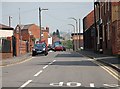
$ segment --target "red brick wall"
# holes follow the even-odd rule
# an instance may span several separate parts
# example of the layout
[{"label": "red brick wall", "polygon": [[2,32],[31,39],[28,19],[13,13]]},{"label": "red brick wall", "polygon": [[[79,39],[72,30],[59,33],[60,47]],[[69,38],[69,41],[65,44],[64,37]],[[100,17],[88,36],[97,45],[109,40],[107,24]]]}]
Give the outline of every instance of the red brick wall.
[{"label": "red brick wall", "polygon": [[21,46],[20,53],[22,54],[26,54],[27,53],[26,50],[27,50],[26,47],[26,42],[25,41],[21,41]]},{"label": "red brick wall", "polygon": [[94,20],[94,10],[92,10],[86,17],[84,20],[85,22],[85,29],[88,29],[92,24],[93,26]]},{"label": "red brick wall", "polygon": [[43,32],[43,36],[42,40],[46,40],[45,41],[48,46],[48,32]]},{"label": "red brick wall", "polygon": [[22,39],[23,40],[25,41],[26,39],[26,41],[29,40],[29,34],[27,29],[25,30],[23,30],[21,31]]},{"label": "red brick wall", "polygon": [[118,21],[116,21],[112,23],[112,50],[113,54],[120,54],[120,20]]},{"label": "red brick wall", "polygon": [[12,58],[12,53],[0,53],[0,54],[3,60],[4,59]]},{"label": "red brick wall", "polygon": [[29,29],[30,32],[31,30],[32,35],[36,38],[40,38],[40,28],[36,25],[32,25]]}]

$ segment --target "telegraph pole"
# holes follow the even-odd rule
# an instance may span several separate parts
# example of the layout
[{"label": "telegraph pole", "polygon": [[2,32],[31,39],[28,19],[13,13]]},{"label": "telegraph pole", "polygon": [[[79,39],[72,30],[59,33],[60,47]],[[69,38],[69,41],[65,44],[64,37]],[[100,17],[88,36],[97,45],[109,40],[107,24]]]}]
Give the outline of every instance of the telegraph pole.
[{"label": "telegraph pole", "polygon": [[41,31],[42,33],[41,28],[41,22],[42,24],[41,17],[41,12],[44,10],[49,10],[47,9],[43,9],[39,7],[39,20],[40,32],[40,42],[42,38],[41,37]]},{"label": "telegraph pole", "polygon": [[9,16],[9,27],[11,27],[11,22],[12,16]]},{"label": "telegraph pole", "polygon": [[79,49],[80,47],[80,43],[81,45],[80,40],[80,34],[81,24],[81,20],[79,18]]},{"label": "telegraph pole", "polygon": [[21,55],[21,26],[20,28],[21,23],[20,12],[20,7],[19,9],[19,32],[20,36],[19,39],[20,37],[20,42],[19,51],[19,55]]},{"label": "telegraph pole", "polygon": [[40,32],[40,42],[41,40],[41,8],[39,6],[39,20]]}]

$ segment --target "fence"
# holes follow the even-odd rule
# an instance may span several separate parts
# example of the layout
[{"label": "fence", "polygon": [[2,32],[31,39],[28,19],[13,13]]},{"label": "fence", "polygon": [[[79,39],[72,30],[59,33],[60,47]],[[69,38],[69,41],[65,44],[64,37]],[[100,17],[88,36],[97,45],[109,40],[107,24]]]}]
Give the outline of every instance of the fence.
[{"label": "fence", "polygon": [[11,41],[10,41],[6,39],[2,39],[2,53],[10,53],[11,51]]},{"label": "fence", "polygon": [[2,59],[5,59],[13,57],[12,56],[12,52],[11,48],[12,50],[11,41],[10,40],[4,39],[1,38],[0,41],[0,54]]}]

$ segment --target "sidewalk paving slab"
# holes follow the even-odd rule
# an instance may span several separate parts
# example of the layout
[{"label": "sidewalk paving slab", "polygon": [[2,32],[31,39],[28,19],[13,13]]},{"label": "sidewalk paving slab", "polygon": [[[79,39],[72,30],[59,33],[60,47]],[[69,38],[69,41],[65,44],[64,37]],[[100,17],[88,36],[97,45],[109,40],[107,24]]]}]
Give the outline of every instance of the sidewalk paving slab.
[{"label": "sidewalk paving slab", "polygon": [[17,57],[7,58],[9,59],[0,60],[0,66],[4,66],[17,63],[21,62],[31,57],[31,53],[26,53],[28,54],[21,55]]}]

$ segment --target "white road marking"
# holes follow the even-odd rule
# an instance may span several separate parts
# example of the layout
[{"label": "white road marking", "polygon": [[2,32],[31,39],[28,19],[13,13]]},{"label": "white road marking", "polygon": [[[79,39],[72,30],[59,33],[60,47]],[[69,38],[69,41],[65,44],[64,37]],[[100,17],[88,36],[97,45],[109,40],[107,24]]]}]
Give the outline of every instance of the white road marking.
[{"label": "white road marking", "polygon": [[44,69],[48,67],[49,66],[47,65],[42,68]]},{"label": "white road marking", "polygon": [[81,86],[81,83],[75,82],[68,82],[67,85],[69,87],[77,87]]},{"label": "white road marking", "polygon": [[20,87],[22,88],[26,86],[31,82],[33,81],[31,80],[29,80]]},{"label": "white road marking", "polygon": [[50,62],[49,65],[50,65],[54,62]]},{"label": "white road marking", "polygon": [[95,83],[90,83],[90,87],[95,87],[94,84]]},{"label": "white road marking", "polygon": [[57,83],[50,83],[51,86],[63,86],[63,83],[65,82],[61,82]]},{"label": "white road marking", "polygon": [[54,63],[56,60],[53,60]]},{"label": "white road marking", "polygon": [[34,75],[35,76],[37,76],[44,71],[41,70]]},{"label": "white road marking", "polygon": [[103,84],[104,86],[113,87],[118,87],[120,85],[116,84]]}]

